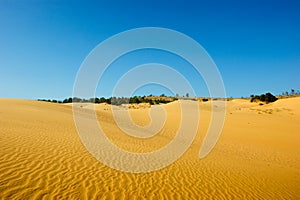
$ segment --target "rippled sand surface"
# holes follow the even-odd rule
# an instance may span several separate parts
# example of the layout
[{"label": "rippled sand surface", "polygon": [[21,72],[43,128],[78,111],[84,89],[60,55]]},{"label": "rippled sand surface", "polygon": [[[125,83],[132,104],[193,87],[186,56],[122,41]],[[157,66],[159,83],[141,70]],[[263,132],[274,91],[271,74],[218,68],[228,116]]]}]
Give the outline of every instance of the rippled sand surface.
[{"label": "rippled sand surface", "polygon": [[[167,167],[157,171],[137,174],[121,172],[110,168],[96,160],[86,149],[79,138],[73,119],[72,107],[68,105],[17,99],[0,99],[0,199],[7,199],[300,199],[300,97],[279,100],[273,103],[261,106],[256,103],[251,103],[247,100],[233,100],[227,102],[227,113],[224,128],[216,146],[208,156],[203,159],[199,159],[198,154],[209,124],[211,115],[210,108],[210,102],[199,102],[200,112],[199,130],[194,141],[188,150],[174,163]],[[163,106],[167,117],[164,128],[153,137],[146,139],[138,139],[124,134],[117,126],[113,119],[110,106],[102,104],[96,105],[97,115],[100,124],[110,140],[121,148],[129,151],[141,153],[156,150],[168,144],[174,137],[180,123],[180,107],[177,101]],[[143,105],[129,110],[132,120],[140,126],[148,125],[151,121],[149,114],[149,107]],[[86,104],[81,104],[82,111],[89,109],[94,105]]]}]

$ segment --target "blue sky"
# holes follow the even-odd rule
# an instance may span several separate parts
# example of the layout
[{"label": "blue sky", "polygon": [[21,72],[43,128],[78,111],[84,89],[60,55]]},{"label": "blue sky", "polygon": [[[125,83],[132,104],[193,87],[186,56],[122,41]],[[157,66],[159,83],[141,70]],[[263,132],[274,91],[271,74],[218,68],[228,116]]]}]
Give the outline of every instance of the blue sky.
[{"label": "blue sky", "polygon": [[[300,90],[300,1],[173,1],[74,1],[0,0],[0,97],[35,99],[40,98],[63,99],[72,95],[73,87],[77,72],[81,64],[90,51],[101,42],[118,33],[129,29],[141,27],[162,27],[179,31],[191,37],[203,46],[215,62],[222,76],[226,90],[227,96],[239,97],[268,92],[278,94],[291,89]],[[111,73],[106,75],[105,84],[99,83],[96,96],[109,96],[112,84],[127,70],[117,70],[121,66],[126,64],[128,70],[136,64],[141,64],[145,62],[161,62],[166,64],[175,65],[181,62],[175,55],[172,59],[167,53],[151,52],[147,51],[141,53],[137,52],[126,59],[117,60],[118,65],[111,66]],[[191,71],[183,72],[192,83],[198,81],[193,85],[198,96],[207,96],[208,92],[203,82]],[[158,94],[162,93],[171,94],[167,89],[154,85],[149,85],[140,89],[136,94]],[[184,87],[172,93],[184,94]],[[181,72],[180,65],[173,67]]]}]

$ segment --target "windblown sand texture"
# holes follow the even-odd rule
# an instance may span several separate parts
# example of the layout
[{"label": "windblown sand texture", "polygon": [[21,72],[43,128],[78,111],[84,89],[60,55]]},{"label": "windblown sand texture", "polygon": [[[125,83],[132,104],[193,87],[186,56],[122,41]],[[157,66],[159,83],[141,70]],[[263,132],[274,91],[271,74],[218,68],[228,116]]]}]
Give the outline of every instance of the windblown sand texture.
[{"label": "windblown sand texture", "polygon": [[[112,169],[97,161],[86,149],[80,140],[74,124],[71,105],[65,104],[58,104],[28,100],[0,99],[0,199],[7,199],[300,199],[300,97],[279,100],[273,103],[261,106],[257,103],[251,103],[247,100],[241,100],[235,99],[227,102],[227,114],[223,131],[217,144],[210,154],[202,160],[198,156],[200,147],[209,125],[211,114],[210,109],[211,102],[199,102],[200,112],[199,130],[193,143],[183,156],[174,163],[167,167],[158,171],[138,174],[126,173]],[[105,104],[95,105],[98,119],[108,138],[114,143],[125,150],[139,153],[157,150],[170,142],[174,136],[180,124],[180,107],[177,101],[162,106],[165,108],[167,118],[163,129],[153,137],[146,139],[138,139],[124,134],[117,126],[112,116],[111,107]],[[132,118],[139,126],[147,126],[151,121],[148,106],[133,106],[130,112]],[[91,108],[92,104],[78,104],[83,110]]]}]

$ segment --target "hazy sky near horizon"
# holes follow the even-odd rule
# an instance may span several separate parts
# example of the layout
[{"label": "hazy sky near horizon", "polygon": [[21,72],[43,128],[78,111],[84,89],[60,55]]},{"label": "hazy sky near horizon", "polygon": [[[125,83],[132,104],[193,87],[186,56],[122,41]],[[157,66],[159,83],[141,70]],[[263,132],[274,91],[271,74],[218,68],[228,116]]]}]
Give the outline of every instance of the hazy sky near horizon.
[{"label": "hazy sky near horizon", "polygon": [[[162,1],[158,0],[146,1],[74,1],[0,0],[0,97],[35,99],[40,98],[63,99],[72,95],[74,81],[81,64],[93,48],[106,39],[120,32],[130,29],[142,27],[162,27],[171,29],[184,33],[195,40],[204,47],[216,64],[222,76],[227,96],[239,97],[268,92],[280,94],[291,89],[300,90],[300,1],[263,1],[229,1]],[[128,55],[127,59],[119,59],[111,69],[105,80],[104,85],[100,84],[96,96],[109,96],[111,87],[122,73],[127,73],[125,69],[119,70],[119,67],[126,64],[127,70],[144,62],[160,62],[171,65],[178,70],[186,66],[177,58],[172,58],[167,54],[154,51],[147,51],[133,55]],[[161,93],[171,94],[164,88],[153,85],[149,85],[140,89],[136,94],[153,94],[157,95]],[[198,88],[196,83],[192,84],[198,96],[209,96],[204,84],[200,79]],[[191,71],[185,71],[186,79],[197,82],[199,77]],[[173,93],[185,94],[184,87]]]}]

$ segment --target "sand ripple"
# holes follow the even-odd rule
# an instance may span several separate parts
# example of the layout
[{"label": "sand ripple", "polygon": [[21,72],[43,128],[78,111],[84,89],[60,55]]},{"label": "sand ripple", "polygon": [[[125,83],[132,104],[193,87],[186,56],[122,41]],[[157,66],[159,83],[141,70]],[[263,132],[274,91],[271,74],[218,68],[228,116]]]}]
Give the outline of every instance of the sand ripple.
[{"label": "sand ripple", "polygon": [[[73,122],[71,107],[51,103],[21,100],[0,99],[0,199],[7,199],[300,199],[300,158],[298,154],[300,137],[299,130],[299,112],[294,104],[300,105],[300,100],[291,100],[290,110],[286,112],[282,110],[277,113],[261,115],[239,102],[229,102],[229,112],[233,113],[228,115],[222,135],[217,145],[209,155],[203,159],[198,158],[199,149],[209,123],[209,107],[204,103],[200,105],[202,109],[200,127],[196,139],[188,150],[181,158],[171,165],[161,170],[144,174],[131,174],[114,170],[100,163],[88,153],[80,141]],[[177,110],[176,103],[165,105],[171,119],[161,133],[147,141],[141,140],[135,140],[117,130],[108,109],[104,110],[102,105],[98,110],[98,117],[106,130],[111,140],[121,147],[137,152],[148,151],[159,148],[167,143],[174,135],[176,128],[171,125],[177,124]],[[149,120],[146,108],[145,112],[133,111],[139,114],[133,117],[145,125]],[[268,109],[282,109],[285,105],[279,103]],[[237,109],[240,105],[244,106],[241,110]],[[296,113],[290,116],[290,112]]]}]

